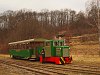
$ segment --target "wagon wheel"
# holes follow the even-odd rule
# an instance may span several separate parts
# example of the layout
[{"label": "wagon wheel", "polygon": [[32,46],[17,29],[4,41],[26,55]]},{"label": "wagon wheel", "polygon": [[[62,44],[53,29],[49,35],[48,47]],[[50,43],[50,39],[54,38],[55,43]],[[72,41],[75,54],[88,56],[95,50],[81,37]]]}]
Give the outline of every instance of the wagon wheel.
[{"label": "wagon wheel", "polygon": [[16,58],[14,55],[10,56],[14,59]]}]

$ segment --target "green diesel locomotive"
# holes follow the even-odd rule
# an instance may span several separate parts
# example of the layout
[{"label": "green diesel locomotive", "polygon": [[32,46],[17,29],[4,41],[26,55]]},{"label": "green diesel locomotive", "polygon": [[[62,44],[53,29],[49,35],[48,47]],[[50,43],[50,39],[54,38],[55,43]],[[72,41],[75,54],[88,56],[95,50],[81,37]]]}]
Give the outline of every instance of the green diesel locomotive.
[{"label": "green diesel locomotive", "polygon": [[[40,61],[41,62],[53,62],[57,64],[60,64],[71,63],[72,59],[72,57],[70,55],[70,48],[69,46],[65,46],[64,44],[64,40],[53,40],[39,39],[28,39],[30,40],[26,40],[14,42],[9,43],[9,53],[12,58],[25,59],[33,59],[33,58]],[[43,58],[41,53],[44,48],[45,56],[44,58]]]}]

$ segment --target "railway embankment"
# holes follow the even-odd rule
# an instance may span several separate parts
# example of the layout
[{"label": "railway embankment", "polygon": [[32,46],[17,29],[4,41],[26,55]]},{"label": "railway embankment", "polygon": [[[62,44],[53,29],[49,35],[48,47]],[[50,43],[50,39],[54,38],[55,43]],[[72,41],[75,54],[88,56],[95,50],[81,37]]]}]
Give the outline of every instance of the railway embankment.
[{"label": "railway embankment", "polygon": [[[26,75],[25,74],[29,75],[33,75],[37,73],[37,75],[40,74],[48,74],[52,75],[50,74],[65,75],[77,75],[81,73],[83,73],[80,75],[87,75],[85,74],[92,75],[96,75],[100,74],[100,62],[99,62],[95,59],[94,58],[95,62],[91,62],[93,61],[91,60],[87,62],[88,59],[90,59],[90,58],[84,59],[86,60],[82,61],[82,58],[77,59],[77,56],[73,56],[73,60],[72,64],[58,65],[56,65],[52,63],[41,64],[40,62],[34,61],[18,60],[12,59],[8,56],[10,55],[6,55],[0,54],[0,63],[1,67],[2,67],[0,71],[1,71],[0,73],[3,75],[5,75],[7,71],[8,72],[10,73],[6,75],[24,75],[22,74]],[[100,60],[100,58],[97,59]],[[4,71],[5,69],[5,73]],[[2,74],[3,73],[5,74]]]}]

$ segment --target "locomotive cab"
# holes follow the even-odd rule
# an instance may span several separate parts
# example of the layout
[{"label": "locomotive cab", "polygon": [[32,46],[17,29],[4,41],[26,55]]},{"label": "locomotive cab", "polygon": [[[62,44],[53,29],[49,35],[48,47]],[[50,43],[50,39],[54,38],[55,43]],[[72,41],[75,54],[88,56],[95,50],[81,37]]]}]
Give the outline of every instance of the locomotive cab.
[{"label": "locomotive cab", "polygon": [[62,40],[57,40],[59,41],[54,41],[54,47],[56,56],[61,57],[69,57],[70,55],[70,47],[68,46],[64,46],[64,41]]}]

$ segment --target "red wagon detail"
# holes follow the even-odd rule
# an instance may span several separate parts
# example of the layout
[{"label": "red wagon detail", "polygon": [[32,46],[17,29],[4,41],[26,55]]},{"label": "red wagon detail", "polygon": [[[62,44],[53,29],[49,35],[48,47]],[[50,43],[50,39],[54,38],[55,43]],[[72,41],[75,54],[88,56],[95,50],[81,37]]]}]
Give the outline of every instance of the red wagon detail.
[{"label": "red wagon detail", "polygon": [[[62,64],[67,63],[71,63],[72,59],[71,61],[71,58],[67,57],[63,57],[64,59],[63,63],[61,62],[60,57],[45,57],[44,60],[46,62],[52,62],[56,64]],[[41,55],[40,57],[40,61],[42,64],[43,59]]]},{"label": "red wagon detail", "polygon": [[45,62],[52,62],[58,64],[60,64],[60,58],[58,57],[46,57],[45,60]]},{"label": "red wagon detail", "polygon": [[[44,60],[46,62],[52,62],[58,64],[60,64],[59,60],[60,62],[60,58],[58,57],[45,57]],[[42,64],[43,60],[42,56],[40,56],[40,57],[40,61]]]},{"label": "red wagon detail", "polygon": [[65,61],[65,63],[71,63],[72,61],[72,57],[64,57]]}]

